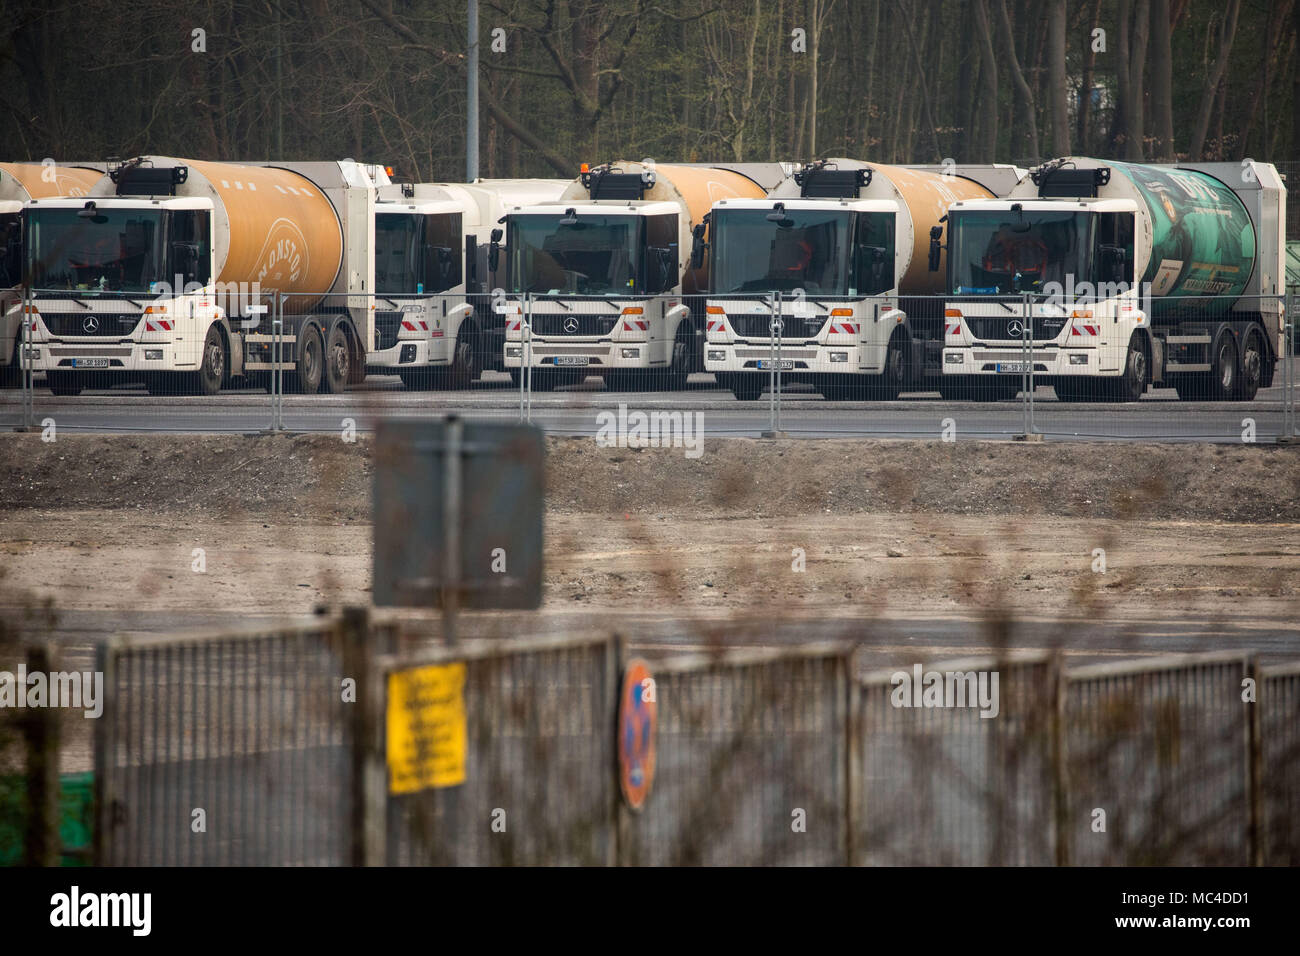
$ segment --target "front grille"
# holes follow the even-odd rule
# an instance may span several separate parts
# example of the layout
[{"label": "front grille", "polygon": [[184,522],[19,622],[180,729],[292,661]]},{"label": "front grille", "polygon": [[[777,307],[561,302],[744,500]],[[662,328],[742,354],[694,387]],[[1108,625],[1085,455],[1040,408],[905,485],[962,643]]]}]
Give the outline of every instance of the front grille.
[{"label": "front grille", "polygon": [[[771,326],[771,315],[729,315],[728,319],[737,336],[744,338],[753,338],[770,339],[772,335]],[[802,339],[813,338],[820,332],[826,321],[824,316],[810,317],[782,316],[780,320],[781,324],[781,338]]]},{"label": "front grille", "polygon": [[[1018,325],[1024,321],[1018,316],[995,316],[991,317],[967,316],[964,320],[968,325],[976,339],[982,341],[1021,341],[1023,334]],[[1054,340],[1059,336],[1068,321],[1064,316],[1034,316],[1033,321],[1033,338],[1037,341]],[[1009,328],[1013,322],[1018,323],[1014,332]]]},{"label": "front grille", "polygon": [[378,341],[376,347],[377,351],[394,347],[397,343],[397,339],[400,328],[402,313],[398,311],[378,311],[374,313]]},{"label": "front grille", "polygon": [[[611,335],[621,318],[619,314],[604,313],[562,313],[558,314],[533,312],[531,318],[533,333],[540,336],[606,336]],[[566,328],[566,322],[575,327]]]},{"label": "front grille", "polygon": [[[105,313],[93,312],[71,313],[55,313],[41,312],[40,318],[53,336],[91,337],[116,337],[128,335],[136,328],[143,316],[139,313]],[[98,323],[98,327],[92,331],[85,328],[88,319]]]}]

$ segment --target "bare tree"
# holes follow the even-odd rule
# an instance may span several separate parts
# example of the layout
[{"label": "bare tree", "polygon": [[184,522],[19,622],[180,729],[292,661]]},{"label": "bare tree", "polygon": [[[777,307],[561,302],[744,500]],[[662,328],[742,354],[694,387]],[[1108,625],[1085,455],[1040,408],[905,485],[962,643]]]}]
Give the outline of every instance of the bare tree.
[{"label": "bare tree", "polygon": [[1052,121],[1053,152],[1058,156],[1068,155],[1070,151],[1070,135],[1067,102],[1066,49],[1066,0],[1053,0],[1050,11],[1048,34],[1049,64],[1048,100]]},{"label": "bare tree", "polygon": [[1016,111],[1025,132],[1027,155],[1034,157],[1040,156],[1037,125],[1037,114],[1033,92],[1024,77],[1016,51],[1015,42],[1005,0],[996,0],[994,12],[998,22],[998,30],[1004,53],[1021,108]]},{"label": "bare tree", "polygon": [[1175,159],[1175,148],[1173,126],[1171,13],[1169,0],[1153,0],[1151,10],[1151,86],[1152,158],[1162,162]]},{"label": "bare tree", "polygon": [[1204,80],[1201,98],[1189,151],[1191,158],[1202,158],[1216,92],[1226,70],[1235,34],[1242,0],[1227,0],[1219,33],[1215,60]]},{"label": "bare tree", "polygon": [[981,94],[985,104],[984,110],[975,110],[981,117],[979,138],[975,160],[979,162],[994,162],[997,151],[997,135],[998,131],[997,116],[998,94],[997,59],[994,49],[989,19],[988,0],[973,0],[972,4],[975,16],[976,40],[981,54]]}]

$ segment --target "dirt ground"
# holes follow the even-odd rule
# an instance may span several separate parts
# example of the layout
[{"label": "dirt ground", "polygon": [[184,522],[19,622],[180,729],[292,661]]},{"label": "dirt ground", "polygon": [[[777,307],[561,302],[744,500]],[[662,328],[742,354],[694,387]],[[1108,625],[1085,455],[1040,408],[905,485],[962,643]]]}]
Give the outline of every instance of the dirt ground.
[{"label": "dirt ground", "polygon": [[[677,451],[602,449],[589,440],[548,439],[545,608],[558,612],[665,612],[720,618],[793,611],[823,615],[969,617],[994,612],[1043,619],[1071,617],[1300,620],[1300,449],[1154,445],[714,440],[697,461]],[[59,609],[177,611],[178,627],[190,611],[289,613],[369,601],[371,443],[346,444],[334,437],[146,436],[64,436],[47,445],[33,434],[0,438],[0,606],[33,605],[49,597]],[[202,549],[204,571],[197,573],[195,549]]]}]

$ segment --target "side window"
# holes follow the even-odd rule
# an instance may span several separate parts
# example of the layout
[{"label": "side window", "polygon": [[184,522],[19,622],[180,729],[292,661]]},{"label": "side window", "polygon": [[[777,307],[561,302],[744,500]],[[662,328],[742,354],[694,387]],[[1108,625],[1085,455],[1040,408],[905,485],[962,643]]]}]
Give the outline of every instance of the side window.
[{"label": "side window", "polygon": [[211,278],[210,233],[210,213],[205,210],[177,210],[172,213],[170,235],[170,260],[172,264],[171,274],[184,276],[187,283],[192,282],[206,285]]},{"label": "side window", "polygon": [[425,217],[425,240],[426,260],[421,280],[426,293],[443,292],[460,284],[462,280],[462,262],[461,213],[435,214]]},{"label": "side window", "polygon": [[1094,270],[1100,281],[1133,284],[1135,218],[1133,212],[1099,213],[1094,255],[1096,260]]},{"label": "side window", "polygon": [[0,291],[19,284],[21,280],[21,224],[19,214],[15,213],[0,216]]},{"label": "side window", "polygon": [[862,213],[857,218],[857,233],[854,248],[854,275],[850,285],[856,286],[857,295],[878,295],[890,291],[894,284],[895,249],[894,234],[894,216],[887,213]]},{"label": "side window", "polygon": [[679,276],[679,252],[678,219],[676,214],[646,217],[645,293],[656,294],[670,291],[677,285]]}]

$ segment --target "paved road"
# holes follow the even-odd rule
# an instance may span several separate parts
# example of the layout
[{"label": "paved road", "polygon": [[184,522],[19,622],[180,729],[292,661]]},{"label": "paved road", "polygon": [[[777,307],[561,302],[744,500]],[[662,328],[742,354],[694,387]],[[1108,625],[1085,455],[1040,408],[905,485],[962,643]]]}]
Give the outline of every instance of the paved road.
[{"label": "paved road", "polygon": [[[1271,442],[1284,432],[1281,379],[1250,403],[1180,402],[1172,390],[1154,390],[1140,402],[1123,406],[1058,403],[1051,388],[1038,388],[1034,403],[1034,430],[1053,440],[1089,439],[1241,442],[1246,418],[1253,419],[1256,441]],[[914,393],[892,402],[828,402],[805,388],[783,396],[780,429],[793,437],[835,437],[938,438],[950,418],[958,439],[1009,438],[1025,432],[1025,404],[1019,400],[985,403],[944,401],[935,393]],[[34,394],[34,423],[53,417],[59,429],[71,432],[255,432],[271,427],[271,398],[264,391],[242,390],[211,397],[153,397],[133,388],[86,392],[77,397],[56,397],[40,386]],[[452,412],[476,420],[518,421],[521,400],[504,375],[489,373],[470,390],[455,392],[406,391],[397,378],[374,376],[343,396],[285,396],[282,422],[289,431],[336,432],[351,418],[358,430],[369,431],[379,418],[440,416]],[[532,397],[531,420],[552,435],[595,436],[602,409],[683,410],[702,413],[705,437],[757,437],[772,425],[768,395],[755,402],[738,402],[707,375],[694,375],[684,392],[606,391],[597,380]],[[0,428],[14,428],[24,422],[20,391],[0,392]]]}]

